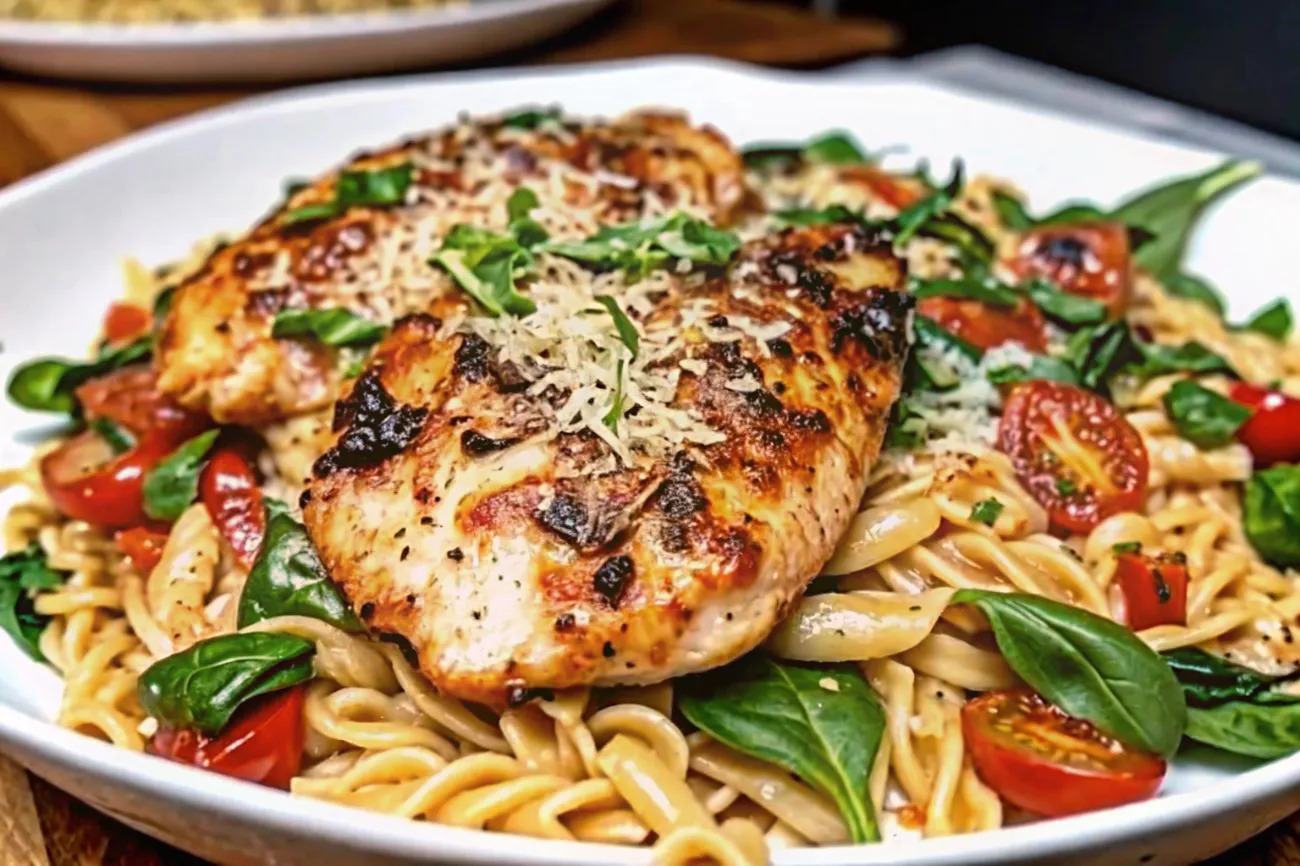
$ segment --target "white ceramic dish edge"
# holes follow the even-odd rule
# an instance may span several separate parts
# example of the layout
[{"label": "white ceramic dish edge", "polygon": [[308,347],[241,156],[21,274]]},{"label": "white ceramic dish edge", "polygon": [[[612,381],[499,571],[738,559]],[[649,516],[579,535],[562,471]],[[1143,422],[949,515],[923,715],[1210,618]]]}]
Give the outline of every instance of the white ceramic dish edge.
[{"label": "white ceramic dish edge", "polygon": [[[226,779],[117,750],[62,730],[0,703],[0,740],[21,762],[101,808],[184,847],[227,862],[309,862],[317,866],[379,856],[386,862],[444,861],[499,864],[618,863],[647,862],[648,852],[483,834],[374,816],[321,803],[294,799]],[[885,863],[948,864],[954,863],[1071,862],[1106,852],[1105,862],[1179,863],[1209,855],[1300,807],[1300,756],[1255,769],[1216,784],[1212,790],[1174,795],[1114,811],[1007,829],[998,833],[933,840],[919,844],[788,851],[777,861],[784,864]],[[427,86],[425,81],[360,83],[275,95],[171,123],[136,138],[98,151],[0,193],[0,213],[133,153],[161,147],[176,139],[218,131],[225,125],[284,111],[310,110],[323,100],[336,103],[398,88]],[[613,74],[669,72],[707,79],[743,78],[776,83],[800,80],[795,75],[753,72],[739,65],[694,61],[605,64],[600,71]],[[573,69],[517,73],[548,83],[575,77]],[[439,77],[438,83],[501,80],[491,72]],[[0,657],[7,661],[17,654],[7,645]],[[246,835],[249,827],[259,828],[256,841]]]}]

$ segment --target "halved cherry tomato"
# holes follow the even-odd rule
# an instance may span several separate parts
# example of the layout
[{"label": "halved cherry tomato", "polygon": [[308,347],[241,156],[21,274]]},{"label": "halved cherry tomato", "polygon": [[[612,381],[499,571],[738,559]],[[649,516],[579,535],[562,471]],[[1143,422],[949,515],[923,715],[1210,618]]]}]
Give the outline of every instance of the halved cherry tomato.
[{"label": "halved cherry tomato", "polygon": [[1026,232],[1016,258],[1010,266],[1023,278],[1042,276],[1058,284],[1064,291],[1096,300],[1105,305],[1111,318],[1121,318],[1129,302],[1132,283],[1132,262],[1128,231],[1123,224],[1112,222],[1089,222],[1073,224],[1049,225]]},{"label": "halved cherry tomato", "polygon": [[844,168],[843,175],[846,179],[860,184],[883,201],[897,209],[904,209],[920,201],[926,194],[925,186],[919,180],[893,175],[869,164]]},{"label": "halved cherry tomato", "polygon": [[251,569],[261,547],[266,529],[265,508],[257,480],[248,460],[237,446],[223,446],[212,453],[200,477],[200,496],[213,521],[232,548],[239,562],[247,569]]},{"label": "halved cherry tomato", "polygon": [[301,766],[305,728],[303,714],[305,687],[301,685],[255,699],[241,707],[225,730],[218,736],[210,737],[194,730],[161,728],[150,741],[149,751],[162,757],[276,788],[287,789],[292,778],[297,775]]},{"label": "halved cherry tomato", "polygon": [[1011,342],[1017,342],[1030,351],[1041,353],[1046,351],[1046,335],[1044,319],[1037,306],[1025,298],[1020,298],[1017,305],[1010,309],[997,308],[981,301],[937,296],[922,299],[917,306],[918,313],[934,320],[948,331],[982,349],[986,350]]},{"label": "halved cherry tomato", "polygon": [[1110,515],[1139,508],[1146,495],[1150,460],[1139,433],[1109,402],[1092,392],[1055,382],[1035,381],[1015,385],[1006,401],[998,432],[998,448],[1010,457],[1020,482],[1049,513],[1053,525],[1068,532],[1086,533]]},{"label": "halved cherry tomato", "polygon": [[152,326],[152,316],[149,310],[131,302],[114,302],[106,313],[103,325],[103,333],[108,342],[115,344],[126,343],[148,332]]},{"label": "halved cherry tomato", "polygon": [[1125,553],[1118,557],[1116,578],[1124,597],[1129,627],[1136,631],[1167,624],[1186,625],[1188,577],[1185,555],[1164,553],[1155,556]]},{"label": "halved cherry tomato", "polygon": [[131,450],[116,457],[111,448],[96,432],[88,431],[71,438],[41,460],[40,467],[43,485],[55,507],[66,516],[105,527],[132,527],[149,520],[143,510],[143,487],[145,476],[179,444],[169,429],[158,429],[145,434]]},{"label": "halved cherry tomato", "polygon": [[76,395],[86,417],[90,419],[103,418],[113,421],[138,435],[158,426],[177,424],[192,427],[197,424],[195,417],[177,405],[158,390],[156,372],[149,365],[131,365],[86,382],[77,389]]},{"label": "halved cherry tomato", "polygon": [[1156,792],[1167,770],[1163,759],[1128,748],[1097,730],[1092,724],[1067,715],[1028,688],[988,692],[965,703],[962,714],[964,740],[980,778],[1006,800],[1037,815],[1062,816],[1101,809],[1149,798]]},{"label": "halved cherry tomato", "polygon": [[150,573],[160,560],[168,535],[163,532],[158,532],[146,527],[140,526],[118,532],[115,537],[115,544],[121,552],[128,557],[137,570],[145,574]]},{"label": "halved cherry tomato", "polygon": [[1276,463],[1288,463],[1300,461],[1300,401],[1280,392],[1238,381],[1230,387],[1229,398],[1254,410],[1254,414],[1237,431],[1237,438],[1251,451],[1257,468],[1263,468]]}]

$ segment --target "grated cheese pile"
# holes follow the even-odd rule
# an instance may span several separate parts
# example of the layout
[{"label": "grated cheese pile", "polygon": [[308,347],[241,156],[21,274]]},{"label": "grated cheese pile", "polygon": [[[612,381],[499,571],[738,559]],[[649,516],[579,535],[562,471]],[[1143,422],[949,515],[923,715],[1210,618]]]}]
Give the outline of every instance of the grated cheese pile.
[{"label": "grated cheese pile", "polygon": [[[679,357],[685,349],[683,333],[709,312],[707,303],[684,304],[680,314],[663,316],[660,298],[680,290],[683,280],[674,273],[660,270],[633,284],[627,284],[621,272],[594,274],[569,259],[542,253],[537,260],[538,276],[526,290],[538,309],[527,317],[469,317],[454,327],[478,335],[496,349],[498,362],[512,364],[531,383],[526,392],[537,399],[558,432],[590,431],[604,441],[624,465],[634,464],[634,452],[655,459],[688,444],[706,445],[724,441],[726,436],[705,424],[693,410],[673,405],[683,370],[699,376],[708,371],[706,360]],[[636,358],[618,334],[614,319],[594,298],[599,295],[612,295],[635,323],[641,339]]]}]

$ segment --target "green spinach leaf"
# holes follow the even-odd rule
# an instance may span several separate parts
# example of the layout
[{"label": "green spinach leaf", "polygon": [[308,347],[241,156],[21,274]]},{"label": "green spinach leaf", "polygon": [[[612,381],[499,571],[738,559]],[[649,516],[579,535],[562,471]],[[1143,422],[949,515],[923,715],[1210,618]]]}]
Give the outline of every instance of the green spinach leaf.
[{"label": "green spinach leaf", "polygon": [[879,842],[880,836],[867,791],[868,778],[887,723],[881,702],[857,670],[850,667],[809,668],[778,662],[757,652],[715,674],[689,681],[679,707],[688,720],[715,739],[743,753],[779,765],[813,785],[836,802],[855,843]]},{"label": "green spinach leaf", "polygon": [[1207,707],[1234,700],[1249,701],[1272,688],[1279,678],[1265,676],[1255,671],[1229,662],[1221,657],[1195,647],[1185,647],[1163,653],[1163,657],[1181,684],[1188,707]]},{"label": "green spinach leaf", "polygon": [[200,473],[208,452],[220,434],[220,430],[214,429],[198,435],[182,445],[160,463],[146,476],[143,487],[145,512],[153,519],[175,521],[194,500],[197,493]]},{"label": "green spinach leaf", "polygon": [[705,222],[683,213],[678,213],[666,218],[645,220],[619,225],[602,225],[590,239],[573,242],[549,242],[538,249],[576,260],[601,270],[624,270],[631,280],[639,279],[657,268],[665,266],[674,258],[688,260],[699,265],[718,267],[726,265],[742,245],[735,233],[718,230]]},{"label": "green spinach leaf", "polygon": [[384,207],[402,204],[414,177],[414,166],[407,162],[393,166],[370,170],[344,171],[340,173],[335,183],[333,200],[308,204],[287,211],[281,218],[281,224],[287,226],[303,224],[332,218],[341,214],[351,207]]},{"label": "green spinach leaf", "polygon": [[1289,301],[1283,298],[1275,301],[1255,313],[1251,317],[1242,327],[1246,330],[1263,334],[1275,340],[1282,341],[1289,337],[1293,328],[1293,317]]},{"label": "green spinach leaf", "polygon": [[216,735],[224,728],[240,705],[257,696],[284,689],[313,678],[314,642],[291,634],[271,632],[244,632],[223,635],[205,640],[153,664],[139,677],[138,694],[141,705],[150,715],[169,726],[196,729],[204,734]]},{"label": "green spinach leaf", "polygon": [[135,438],[118,424],[107,418],[100,418],[92,419],[88,424],[88,428],[98,434],[109,446],[115,455],[123,454],[133,448],[136,443]]},{"label": "green spinach leaf", "polygon": [[43,661],[44,657],[39,647],[39,638],[50,621],[49,617],[35,611],[33,595],[41,591],[57,589],[62,586],[68,576],[67,572],[57,571],[49,567],[46,554],[38,543],[33,542],[24,549],[7,554],[0,559],[0,629],[9,635],[18,647],[34,660]]},{"label": "green spinach leaf", "polygon": [[1086,720],[1126,745],[1166,757],[1176,752],[1187,719],[1181,686],[1165,662],[1127,628],[1082,609],[1038,596],[966,589],[954,595],[953,604],[973,604],[989,619],[998,647],[1010,667],[1035,690],[1070,715]]},{"label": "green spinach leaf", "polygon": [[432,256],[431,262],[444,268],[464,291],[471,295],[491,315],[527,316],[536,311],[535,303],[516,289],[516,281],[526,275],[533,266],[533,256],[514,236],[498,234],[466,224],[457,224],[444,239],[442,248]]},{"label": "green spinach leaf", "polygon": [[257,622],[279,616],[303,616],[321,620],[349,632],[361,632],[363,625],[329,576],[304,527],[282,510],[283,502],[272,506],[268,500],[268,524],[262,548],[241,592],[237,616],[238,627],[242,629]]},{"label": "green spinach leaf", "polygon": [[1181,381],[1174,384],[1163,398],[1164,407],[1180,435],[1202,449],[1212,449],[1222,447],[1232,442],[1238,429],[1252,416],[1252,410],[1191,381]]},{"label": "green spinach leaf", "polygon": [[1184,734],[1189,738],[1228,752],[1269,760],[1286,756],[1300,750],[1300,699],[1293,698],[1262,703],[1232,701],[1213,706],[1189,708],[1187,728]]},{"label": "green spinach leaf", "polygon": [[369,344],[381,339],[386,331],[385,326],[340,308],[322,309],[292,308],[278,311],[273,324],[272,335],[276,337],[310,337],[325,345],[338,347],[343,346]]},{"label": "green spinach leaf", "polygon": [[846,222],[866,222],[862,214],[841,205],[833,205],[819,209],[805,208],[794,208],[777,211],[774,216],[782,225],[805,226]]},{"label": "green spinach leaf", "polygon": [[938,279],[930,280],[912,279],[910,290],[912,294],[918,300],[933,297],[948,297],[974,300],[999,308],[1013,308],[1019,303],[1020,297],[1015,290],[994,281],[989,281],[970,279]]},{"label": "green spinach leaf", "polygon": [[58,413],[76,413],[78,409],[75,391],[81,384],[130,364],[146,360],[151,356],[153,347],[152,336],[145,336],[123,346],[102,348],[96,360],[85,362],[56,358],[37,359],[21,365],[12,372],[7,385],[7,394],[12,402],[28,410]]},{"label": "green spinach leaf", "polygon": [[515,111],[505,116],[502,121],[502,126],[510,128],[533,130],[547,124],[560,123],[562,116],[562,109],[558,106],[529,106]]},{"label": "green spinach leaf", "polygon": [[989,370],[987,376],[989,382],[995,385],[1001,385],[1034,380],[1054,381],[1077,386],[1081,384],[1078,373],[1067,361],[1056,357],[1040,355],[1034,355],[1029,366],[1018,365],[1010,365]]},{"label": "green spinach leaf", "polygon": [[806,142],[756,142],[742,148],[742,157],[746,165],[752,168],[769,168],[792,165],[802,162],[837,164],[849,164],[875,162],[876,158],[866,152],[851,134],[834,129]]},{"label": "green spinach leaf", "polygon": [[1122,203],[1113,211],[1112,217],[1128,225],[1142,228],[1155,237],[1133,253],[1138,265],[1160,278],[1179,272],[1192,233],[1205,209],[1224,195],[1260,173],[1261,165],[1251,162],[1227,161],[1203,173],[1178,179],[1141,192]]},{"label": "green spinach leaf", "polygon": [[1243,524],[1248,539],[1263,558],[1277,567],[1284,568],[1300,566],[1300,466],[1278,465],[1254,473],[1246,485]]},{"label": "green spinach leaf", "polygon": [[1199,302],[1210,308],[1221,318],[1226,314],[1226,305],[1221,294],[1216,287],[1201,277],[1184,272],[1176,272],[1163,276],[1162,283],[1167,292],[1174,296]]},{"label": "green spinach leaf", "polygon": [[915,204],[905,209],[897,215],[891,224],[894,230],[893,244],[897,247],[903,247],[926,225],[949,209],[964,188],[964,169],[961,161],[955,161],[952,176],[946,184]]},{"label": "green spinach leaf", "polygon": [[1107,308],[1097,301],[1063,291],[1048,281],[1041,279],[1032,279],[1021,284],[1019,288],[1039,307],[1046,316],[1065,327],[1102,324],[1107,318]]}]

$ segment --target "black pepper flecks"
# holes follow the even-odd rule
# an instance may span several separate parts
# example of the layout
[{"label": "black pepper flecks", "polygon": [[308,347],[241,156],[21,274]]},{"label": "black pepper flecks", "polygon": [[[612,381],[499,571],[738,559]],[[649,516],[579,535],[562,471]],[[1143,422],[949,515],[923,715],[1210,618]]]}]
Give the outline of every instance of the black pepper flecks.
[{"label": "black pepper flecks", "polygon": [[613,643],[607,641],[603,646],[602,653],[605,658],[612,658],[616,653],[615,649],[612,644]]},{"label": "black pepper flecks", "polygon": [[505,438],[496,438],[490,437],[473,430],[466,430],[461,435],[461,445],[464,452],[473,457],[479,457],[509,448],[521,441],[517,437]]},{"label": "black pepper flecks", "polygon": [[447,552],[447,557],[452,560],[458,562],[464,560],[464,553],[459,547],[453,548]]}]

